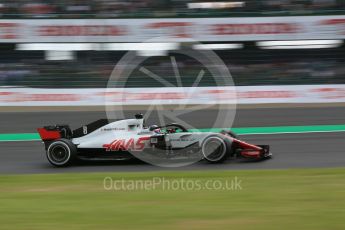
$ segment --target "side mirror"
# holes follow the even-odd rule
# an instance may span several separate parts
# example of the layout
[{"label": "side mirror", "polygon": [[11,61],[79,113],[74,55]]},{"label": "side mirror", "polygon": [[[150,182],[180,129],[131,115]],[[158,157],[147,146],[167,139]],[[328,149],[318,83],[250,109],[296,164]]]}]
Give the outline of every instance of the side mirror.
[{"label": "side mirror", "polygon": [[150,132],[151,131],[154,131],[156,129],[160,128],[160,127],[156,125],[153,125],[149,127]]}]

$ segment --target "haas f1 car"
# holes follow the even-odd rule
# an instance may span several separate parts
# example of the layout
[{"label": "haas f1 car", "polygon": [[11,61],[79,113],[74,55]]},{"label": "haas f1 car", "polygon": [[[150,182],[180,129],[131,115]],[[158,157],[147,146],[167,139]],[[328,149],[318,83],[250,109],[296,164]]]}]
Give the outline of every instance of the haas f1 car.
[{"label": "haas f1 car", "polygon": [[153,125],[146,128],[142,114],[137,114],[134,119],[130,119],[118,120],[110,122],[106,119],[101,119],[72,131],[68,125],[62,125],[46,126],[42,128],[38,128],[38,132],[45,146],[46,156],[49,162],[55,166],[61,167],[70,165],[77,160],[101,159],[124,160],[135,158],[143,152],[149,152],[153,154],[159,154],[164,152],[164,157],[168,158],[181,154],[182,157],[189,157],[188,155],[198,154],[200,158],[212,163],[219,163],[223,162],[230,157],[237,157],[255,159],[259,160],[270,158],[272,154],[270,153],[268,145],[255,145],[239,140],[235,134],[230,131],[223,131],[219,133],[211,132],[190,132],[184,126],[174,123],[162,126]]}]

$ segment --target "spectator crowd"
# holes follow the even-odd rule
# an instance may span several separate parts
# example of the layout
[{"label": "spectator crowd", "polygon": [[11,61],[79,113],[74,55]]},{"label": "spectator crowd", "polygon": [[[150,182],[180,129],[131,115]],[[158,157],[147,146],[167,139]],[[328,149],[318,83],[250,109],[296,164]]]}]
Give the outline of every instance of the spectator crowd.
[{"label": "spectator crowd", "polygon": [[[245,50],[237,51],[239,53],[226,52],[219,54],[230,72],[236,85],[263,85],[296,84],[345,84],[345,59],[343,49],[320,51],[321,50],[294,52],[283,52],[271,53],[263,50],[260,54],[250,52]],[[109,78],[114,68],[121,56],[118,52],[90,52],[79,54],[77,60],[67,61],[45,61],[43,57],[20,56],[0,60],[0,86],[41,87],[58,87],[62,88],[71,87],[106,87]],[[129,79],[118,79],[127,87],[144,87],[161,86],[160,84],[139,70],[142,66],[159,76],[176,85],[176,78],[172,67],[171,60],[168,56],[149,58],[139,66],[123,66],[135,69]],[[177,56],[176,58],[182,80],[184,86],[191,86],[202,69],[206,71],[200,85],[206,86],[214,84],[214,78],[202,64],[190,58]]]},{"label": "spectator crowd", "polygon": [[[345,9],[345,0],[235,0],[237,1],[197,0],[0,0],[0,18],[106,18],[129,17],[177,17],[182,16],[186,17],[209,16],[248,16],[260,14],[270,14],[274,15],[285,14],[289,15],[294,14],[333,13],[343,13]],[[202,5],[203,2],[223,2],[230,3],[220,5],[214,4]],[[197,6],[192,3],[199,3]]]}]

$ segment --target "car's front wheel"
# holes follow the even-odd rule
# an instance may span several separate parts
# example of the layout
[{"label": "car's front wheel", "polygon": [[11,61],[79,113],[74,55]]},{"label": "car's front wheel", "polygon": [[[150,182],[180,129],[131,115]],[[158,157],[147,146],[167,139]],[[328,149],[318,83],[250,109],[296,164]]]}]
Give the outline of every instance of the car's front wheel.
[{"label": "car's front wheel", "polygon": [[69,165],[76,159],[77,149],[75,145],[70,140],[66,139],[58,139],[60,140],[53,141],[49,146],[46,153],[47,158],[50,163],[55,166],[60,167],[64,167]]},{"label": "car's front wheel", "polygon": [[205,139],[202,144],[201,149],[202,154],[204,159],[211,163],[220,163],[224,161],[228,158],[229,154],[229,150],[230,146],[227,140],[218,135],[214,135],[216,136],[211,136]]}]

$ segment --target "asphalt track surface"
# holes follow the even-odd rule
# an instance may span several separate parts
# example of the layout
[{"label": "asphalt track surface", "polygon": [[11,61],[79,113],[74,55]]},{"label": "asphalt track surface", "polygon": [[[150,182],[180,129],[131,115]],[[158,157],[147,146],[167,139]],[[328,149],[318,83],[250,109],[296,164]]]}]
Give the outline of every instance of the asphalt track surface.
[{"label": "asphalt track surface", "polygon": [[[310,168],[323,167],[345,167],[345,131],[335,133],[320,133],[247,135],[240,138],[255,144],[269,144],[274,155],[272,159],[260,162],[250,162],[231,159],[223,164],[212,165],[205,162],[199,162],[193,165],[179,168],[162,168],[137,161],[125,162],[85,162],[72,167],[64,168],[54,168],[46,160],[42,143],[38,141],[16,142],[0,142],[0,173],[12,174],[21,173],[50,173],[73,172],[109,172],[124,171],[129,172],[134,171],[177,170],[252,169]],[[345,124],[345,107],[331,107],[329,108],[292,108],[260,109],[243,109],[237,111],[233,127],[291,126],[300,125],[328,125]],[[70,124],[74,129],[94,120],[106,117],[104,112],[24,112],[12,113],[0,112],[1,133],[33,133],[38,126],[60,123]],[[212,124],[212,119],[218,111],[214,110],[205,110],[186,114],[183,119],[198,128],[209,128]],[[153,123],[156,118],[153,115],[146,123]],[[131,116],[137,111],[127,111],[126,115]]]}]

